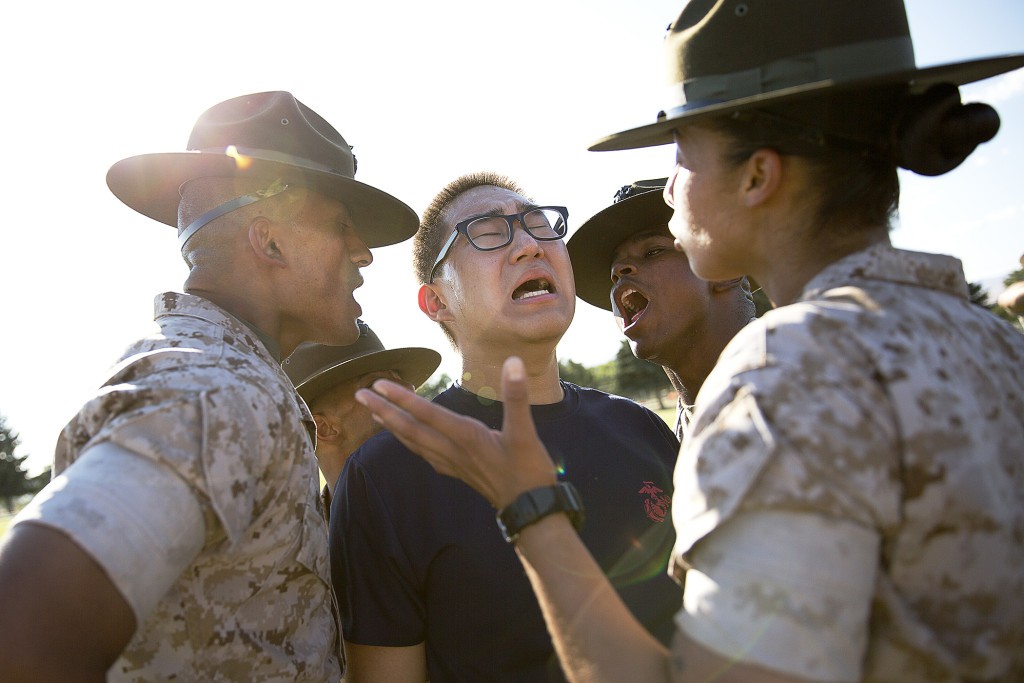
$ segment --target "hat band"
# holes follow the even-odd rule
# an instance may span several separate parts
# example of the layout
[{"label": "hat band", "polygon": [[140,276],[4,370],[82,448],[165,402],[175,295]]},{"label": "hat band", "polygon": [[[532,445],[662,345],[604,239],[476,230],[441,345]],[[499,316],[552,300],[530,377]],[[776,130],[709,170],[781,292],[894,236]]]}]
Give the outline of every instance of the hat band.
[{"label": "hat band", "polygon": [[694,109],[828,80],[839,82],[875,76],[880,74],[915,68],[913,45],[909,35],[895,38],[844,45],[782,59],[749,69],[726,74],[705,76],[677,83],[671,86],[669,104],[666,111],[677,115]]},{"label": "hat band", "polygon": [[178,236],[179,248],[183,248],[187,241],[201,228],[223,215],[242,207],[273,196],[288,189],[288,185],[276,181],[266,189],[241,196],[217,206],[202,214],[189,224]]},{"label": "hat band", "polygon": [[194,151],[205,154],[220,154],[231,157],[235,160],[236,168],[243,171],[251,164],[253,159],[276,162],[300,167],[300,170],[311,170],[341,175],[352,179],[353,175],[335,168],[306,158],[271,150],[252,148],[244,148],[231,145],[225,148],[205,148]]}]

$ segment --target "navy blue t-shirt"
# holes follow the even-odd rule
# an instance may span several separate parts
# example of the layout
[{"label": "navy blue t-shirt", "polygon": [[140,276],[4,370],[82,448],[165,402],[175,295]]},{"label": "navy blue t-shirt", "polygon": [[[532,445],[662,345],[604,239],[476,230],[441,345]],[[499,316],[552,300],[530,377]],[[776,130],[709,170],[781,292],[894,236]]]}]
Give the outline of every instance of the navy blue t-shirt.
[{"label": "navy blue t-shirt", "polygon": [[[512,545],[505,542],[496,525],[494,507],[458,479],[440,475],[387,432],[373,437],[348,459],[338,483],[330,518],[332,576],[342,610],[345,639],[361,645],[402,647],[425,642],[430,681],[537,681],[564,680],[534,593]],[[580,536],[638,619],[666,644],[674,630],[673,617],[681,605],[681,590],[665,572],[674,537],[670,513],[673,468],[679,444],[671,430],[655,413],[627,399],[563,382],[564,398],[560,403],[531,407],[538,433],[562,475],[576,486],[584,502],[586,520]],[[475,417],[496,430],[501,428],[502,405],[453,386],[434,400],[454,411]]]}]

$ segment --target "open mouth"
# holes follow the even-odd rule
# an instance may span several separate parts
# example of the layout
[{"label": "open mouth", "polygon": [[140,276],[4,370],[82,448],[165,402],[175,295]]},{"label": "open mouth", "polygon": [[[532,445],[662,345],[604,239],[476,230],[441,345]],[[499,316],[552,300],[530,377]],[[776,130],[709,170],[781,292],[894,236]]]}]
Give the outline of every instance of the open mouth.
[{"label": "open mouth", "polygon": [[514,290],[512,297],[513,301],[520,301],[547,294],[553,293],[554,289],[550,282],[543,278],[539,278],[526,281]]},{"label": "open mouth", "polygon": [[648,298],[638,291],[630,287],[626,287],[619,291],[616,296],[619,312],[621,313],[625,328],[634,323],[643,313],[646,309],[649,303]]}]

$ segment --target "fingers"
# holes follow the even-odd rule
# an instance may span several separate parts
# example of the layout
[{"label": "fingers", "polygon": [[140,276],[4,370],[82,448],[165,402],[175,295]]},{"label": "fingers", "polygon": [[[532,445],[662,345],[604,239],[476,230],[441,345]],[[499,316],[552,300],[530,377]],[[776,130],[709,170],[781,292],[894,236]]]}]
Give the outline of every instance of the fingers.
[{"label": "fingers", "polygon": [[422,457],[440,473],[454,476],[453,467],[442,455],[452,452],[451,441],[444,433],[433,426],[439,420],[444,421],[446,414],[457,417],[399,385],[387,380],[379,380],[373,384],[373,390],[361,389],[356,392],[355,398],[370,410],[373,418],[391,432],[408,448]]},{"label": "fingers", "polygon": [[525,366],[520,358],[513,356],[506,359],[502,371],[502,387],[504,404],[503,427],[503,432],[507,434],[513,434],[527,426],[532,431],[533,425],[525,374]]},{"label": "fingers", "polygon": [[535,487],[553,484],[557,480],[556,470],[545,447],[538,436],[532,416],[527,387],[525,366],[519,357],[509,357],[503,365],[502,382],[504,410],[501,440],[508,458],[515,461],[517,488],[522,488],[516,494]]},{"label": "fingers", "polygon": [[501,507],[526,490],[552,484],[557,480],[555,468],[535,429],[531,412],[525,367],[519,358],[509,358],[503,368],[502,380],[504,408],[503,431],[497,432],[475,419],[455,413],[387,380],[376,380],[371,389],[356,391],[356,399],[370,410],[376,420],[386,428],[405,446],[428,462],[438,473],[458,478],[483,495],[493,505]]}]

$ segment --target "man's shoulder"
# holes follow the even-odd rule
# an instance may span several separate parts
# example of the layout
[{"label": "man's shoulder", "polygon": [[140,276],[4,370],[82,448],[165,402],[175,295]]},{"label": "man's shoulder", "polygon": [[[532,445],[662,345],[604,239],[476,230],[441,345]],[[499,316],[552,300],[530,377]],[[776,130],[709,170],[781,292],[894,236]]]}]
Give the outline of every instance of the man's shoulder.
[{"label": "man's shoulder", "polygon": [[152,386],[186,386],[193,383],[198,387],[244,387],[262,393],[282,383],[280,374],[268,359],[245,343],[240,343],[218,325],[209,321],[185,316],[162,323],[159,332],[138,340],[126,349],[110,371],[106,385],[130,383]]}]

